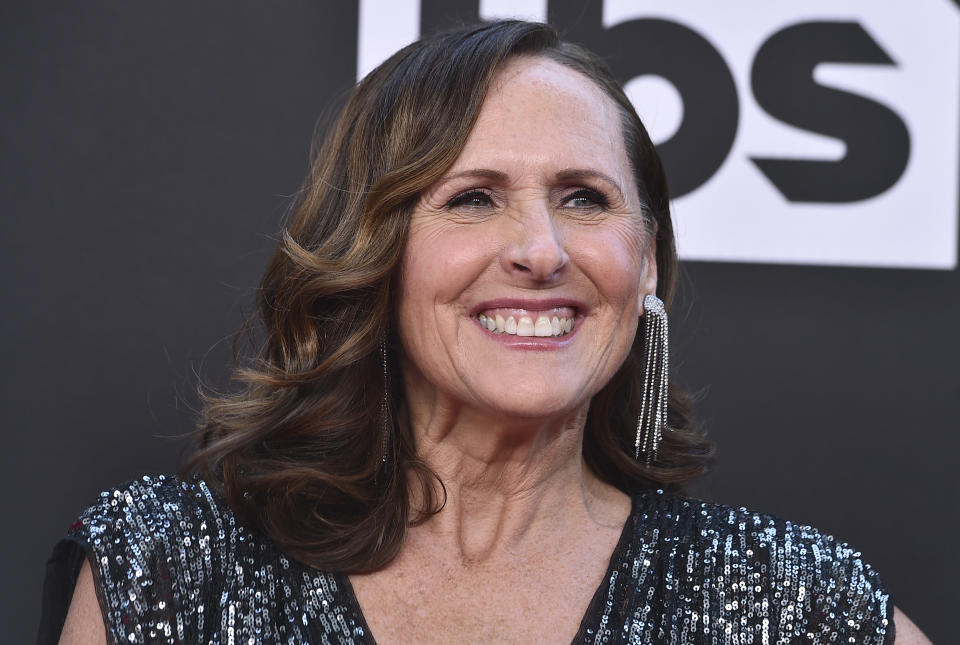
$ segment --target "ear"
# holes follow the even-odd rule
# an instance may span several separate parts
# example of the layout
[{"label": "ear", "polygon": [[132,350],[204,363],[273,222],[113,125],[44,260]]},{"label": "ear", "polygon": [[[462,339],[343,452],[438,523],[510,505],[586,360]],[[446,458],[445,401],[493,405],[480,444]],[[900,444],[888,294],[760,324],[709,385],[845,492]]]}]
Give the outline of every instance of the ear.
[{"label": "ear", "polygon": [[656,295],[657,281],[658,277],[657,272],[657,253],[656,234],[649,236],[642,255],[643,266],[641,278],[639,283],[638,300],[638,317],[643,315],[643,301],[645,296],[649,294]]}]

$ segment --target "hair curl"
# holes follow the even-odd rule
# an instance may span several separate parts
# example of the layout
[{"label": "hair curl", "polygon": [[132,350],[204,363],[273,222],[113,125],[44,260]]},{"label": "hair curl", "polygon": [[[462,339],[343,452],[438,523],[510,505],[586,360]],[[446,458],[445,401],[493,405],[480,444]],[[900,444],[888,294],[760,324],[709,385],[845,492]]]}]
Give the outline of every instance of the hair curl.
[{"label": "hair curl", "polygon": [[[233,379],[242,386],[233,394],[203,394],[204,404],[193,453],[180,469],[181,476],[203,476],[228,502],[244,524],[269,536],[290,556],[319,569],[352,572],[375,570],[389,562],[399,552],[407,526],[442,508],[436,474],[416,455],[413,435],[405,413],[401,379],[390,378],[390,459],[381,461],[383,377],[378,344],[389,333],[396,270],[402,254],[410,214],[421,193],[442,176],[463,149],[492,80],[507,59],[524,55],[548,57],[591,78],[620,107],[627,150],[642,201],[648,205],[648,227],[657,237],[658,296],[669,305],[676,284],[677,262],[664,169],[636,112],[604,62],[581,47],[560,41],[553,27],[536,23],[504,21],[464,28],[423,39],[398,52],[359,82],[317,151],[281,241],[260,284],[257,318],[266,336],[252,359],[237,363]],[[627,493],[651,487],[677,488],[705,472],[712,457],[712,444],[691,429],[688,399],[671,386],[668,412],[672,431],[664,434],[657,461],[650,466],[633,458],[633,440],[642,384],[643,333],[638,333],[628,358],[610,382],[591,401],[583,447],[585,461],[598,476]],[[399,344],[388,335],[391,356],[398,356]],[[410,509],[414,491],[425,508]]]}]

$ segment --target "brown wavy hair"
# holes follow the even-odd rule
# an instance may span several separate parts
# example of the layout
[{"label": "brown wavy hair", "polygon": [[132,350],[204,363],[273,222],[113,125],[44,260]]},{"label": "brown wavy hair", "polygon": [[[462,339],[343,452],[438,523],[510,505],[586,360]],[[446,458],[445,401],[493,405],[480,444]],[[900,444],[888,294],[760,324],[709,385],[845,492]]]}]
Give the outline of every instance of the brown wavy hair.
[{"label": "brown wavy hair", "polygon": [[[249,359],[237,359],[233,394],[205,394],[193,452],[180,469],[181,477],[201,476],[224,497],[244,524],[271,537],[289,556],[322,570],[356,572],[379,569],[398,554],[407,527],[442,509],[444,493],[439,477],[418,457],[399,378],[385,379],[378,346],[384,337],[394,366],[402,348],[391,333],[396,275],[412,210],[421,195],[453,164],[465,144],[494,76],[511,56],[544,56],[588,76],[621,108],[624,138],[641,200],[648,205],[647,224],[657,241],[658,296],[669,305],[675,289],[677,262],[664,168],[632,105],[603,61],[581,47],[560,41],[553,27],[537,23],[502,21],[454,30],[421,40],[397,52],[358,84],[319,147],[279,244],[259,287],[257,315],[238,332],[238,339],[255,321],[263,335]],[[642,382],[643,334],[638,332],[631,353],[614,377],[591,401],[583,447],[585,462],[599,477],[627,493],[655,487],[678,488],[705,472],[712,456],[712,445],[691,427],[688,399],[675,387],[670,388],[669,423],[656,461],[650,467],[632,455]],[[381,407],[386,388],[390,405],[385,416]],[[411,498],[424,503],[412,509]]]}]

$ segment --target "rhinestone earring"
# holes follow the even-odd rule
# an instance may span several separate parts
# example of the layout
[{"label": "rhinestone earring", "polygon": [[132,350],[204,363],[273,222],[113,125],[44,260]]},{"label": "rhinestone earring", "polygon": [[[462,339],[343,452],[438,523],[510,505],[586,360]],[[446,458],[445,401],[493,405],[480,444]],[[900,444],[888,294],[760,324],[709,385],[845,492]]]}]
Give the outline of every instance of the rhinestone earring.
[{"label": "rhinestone earring", "polygon": [[667,424],[668,403],[668,320],[664,303],[654,295],[645,295],[643,303],[645,326],[643,365],[643,380],[640,413],[638,418],[635,445],[635,456],[638,460],[642,450],[646,456],[646,464],[650,465],[656,460],[658,447]]},{"label": "rhinestone earring", "polygon": [[390,381],[387,356],[387,339],[386,332],[383,332],[380,339],[379,348],[381,359],[383,374],[383,395],[380,412],[381,420],[381,439],[380,446],[381,462],[386,464],[388,457],[390,430]]}]

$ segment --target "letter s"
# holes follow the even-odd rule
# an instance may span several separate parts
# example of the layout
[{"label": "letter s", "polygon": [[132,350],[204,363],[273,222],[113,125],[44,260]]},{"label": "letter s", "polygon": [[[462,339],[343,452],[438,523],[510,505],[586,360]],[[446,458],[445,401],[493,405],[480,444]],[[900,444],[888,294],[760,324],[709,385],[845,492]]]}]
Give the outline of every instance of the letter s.
[{"label": "letter s", "polygon": [[862,96],[820,85],[813,80],[814,67],[823,62],[896,65],[893,61],[857,22],[808,22],[787,27],[772,35],[758,50],[752,69],[752,89],[758,104],[773,117],[792,125],[843,140],[847,148],[846,155],[840,161],[756,158],[751,160],[785,197],[792,202],[854,202],[878,195],[894,185],[902,175],[909,159],[910,137],[904,121],[888,107]]}]

